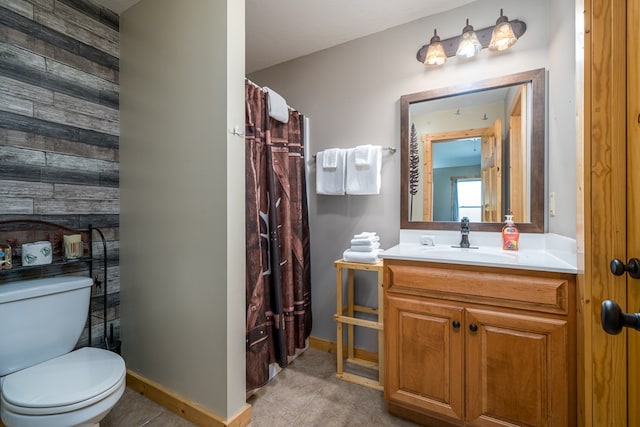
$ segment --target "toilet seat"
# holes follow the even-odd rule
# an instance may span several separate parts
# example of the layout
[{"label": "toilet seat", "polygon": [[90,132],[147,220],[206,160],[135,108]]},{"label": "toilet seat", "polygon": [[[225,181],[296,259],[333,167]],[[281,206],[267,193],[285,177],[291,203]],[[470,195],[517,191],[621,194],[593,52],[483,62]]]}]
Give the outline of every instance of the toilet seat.
[{"label": "toilet seat", "polygon": [[106,398],[123,386],[126,372],[124,361],[119,355],[102,349],[86,347],[9,375],[4,380],[1,397],[3,409],[15,414],[30,415],[51,415],[80,410]]}]

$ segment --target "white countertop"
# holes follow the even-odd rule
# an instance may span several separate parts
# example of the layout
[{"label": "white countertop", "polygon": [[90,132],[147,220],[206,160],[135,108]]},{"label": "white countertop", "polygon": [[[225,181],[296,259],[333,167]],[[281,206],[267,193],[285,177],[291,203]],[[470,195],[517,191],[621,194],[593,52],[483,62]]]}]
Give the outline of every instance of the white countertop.
[{"label": "white countertop", "polygon": [[[516,251],[502,250],[500,233],[472,233],[469,240],[476,249],[454,248],[459,242],[451,239],[459,239],[459,235],[443,232],[422,231],[418,233],[412,230],[404,235],[401,230],[400,244],[381,252],[379,256],[383,258],[471,265],[568,273],[577,273],[577,257],[575,247],[575,240],[552,234],[539,234],[535,235],[521,234],[520,239],[520,249]],[[420,244],[419,235],[435,235],[436,246],[428,246]]]}]

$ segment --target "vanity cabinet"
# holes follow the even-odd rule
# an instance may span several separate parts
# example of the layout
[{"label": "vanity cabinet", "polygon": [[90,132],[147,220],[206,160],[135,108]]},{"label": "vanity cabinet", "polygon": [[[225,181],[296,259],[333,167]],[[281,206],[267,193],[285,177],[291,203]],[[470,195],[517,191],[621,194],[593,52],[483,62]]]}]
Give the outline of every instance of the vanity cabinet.
[{"label": "vanity cabinet", "polygon": [[384,259],[385,313],[385,398],[391,413],[427,425],[510,426],[572,426],[576,424],[576,396],[574,275],[568,274]]}]

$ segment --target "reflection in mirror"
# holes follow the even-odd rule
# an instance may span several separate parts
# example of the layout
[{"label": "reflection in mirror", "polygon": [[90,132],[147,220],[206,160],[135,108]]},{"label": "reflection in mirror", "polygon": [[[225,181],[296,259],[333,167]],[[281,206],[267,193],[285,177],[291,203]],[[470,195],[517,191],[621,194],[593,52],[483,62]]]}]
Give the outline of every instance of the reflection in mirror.
[{"label": "reflection in mirror", "polygon": [[523,232],[544,232],[544,112],[545,106],[544,69],[532,71],[465,85],[460,88],[441,89],[402,96],[401,103],[402,188],[401,228],[459,229],[458,220],[464,216],[470,216],[474,230],[496,231],[500,229],[505,214],[511,213]]}]

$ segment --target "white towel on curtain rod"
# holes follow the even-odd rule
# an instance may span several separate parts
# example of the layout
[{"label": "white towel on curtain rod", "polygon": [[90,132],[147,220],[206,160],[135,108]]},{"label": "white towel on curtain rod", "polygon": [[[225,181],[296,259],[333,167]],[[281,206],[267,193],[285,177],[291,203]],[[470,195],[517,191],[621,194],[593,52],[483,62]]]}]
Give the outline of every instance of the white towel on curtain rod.
[{"label": "white towel on curtain rod", "polygon": [[268,105],[269,113],[270,117],[283,123],[288,123],[289,119],[289,111],[287,103],[285,99],[273,89],[264,86],[264,90],[268,95]]}]

